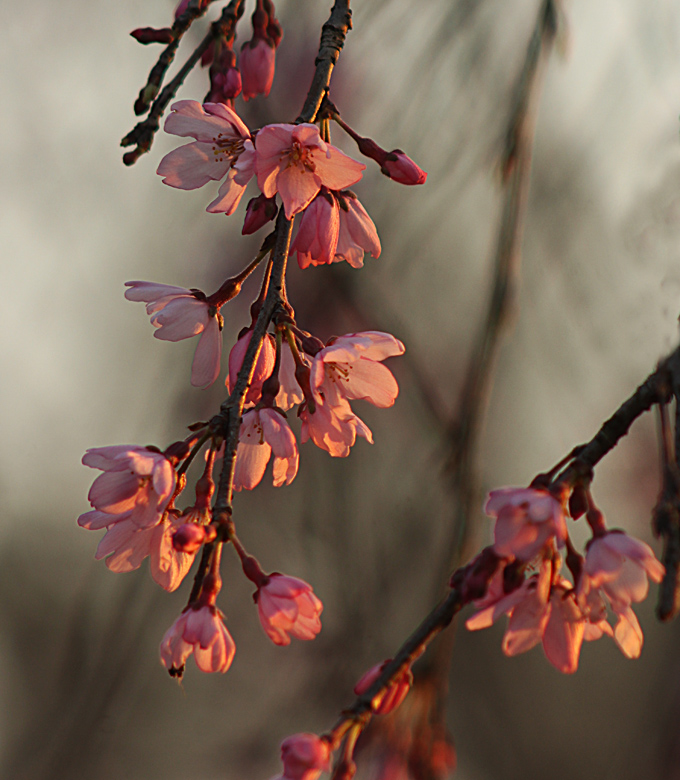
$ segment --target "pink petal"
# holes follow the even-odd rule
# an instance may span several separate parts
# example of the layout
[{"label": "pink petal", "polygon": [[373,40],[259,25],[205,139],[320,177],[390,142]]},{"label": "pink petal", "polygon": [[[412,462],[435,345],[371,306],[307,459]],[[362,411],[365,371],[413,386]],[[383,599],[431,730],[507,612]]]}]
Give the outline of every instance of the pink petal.
[{"label": "pink petal", "polygon": [[531,649],[542,640],[544,631],[550,616],[551,604],[546,604],[539,599],[536,594],[531,594],[513,609],[502,645],[503,652],[510,657],[527,651]]},{"label": "pink petal", "polygon": [[347,366],[348,372],[347,378],[342,387],[344,396],[350,400],[357,399],[363,399],[381,408],[386,408],[393,405],[399,392],[399,387],[391,371],[381,364],[372,360],[362,358]]},{"label": "pink petal", "polygon": [[267,443],[251,445],[239,441],[235,468],[234,489],[238,491],[243,488],[250,490],[257,486],[262,479],[271,455],[271,448]]},{"label": "pink petal", "polygon": [[262,427],[265,441],[270,445],[275,456],[281,458],[289,458],[294,456],[297,452],[297,446],[295,437],[285,418],[273,409],[264,408],[260,410],[260,420]]},{"label": "pink petal", "polygon": [[152,302],[164,297],[173,296],[186,296],[191,295],[191,291],[186,288],[179,287],[151,282],[137,281],[129,281],[124,284],[130,289],[125,291],[125,298],[131,301],[144,302]]},{"label": "pink petal", "polygon": [[227,177],[220,187],[218,193],[218,197],[210,203],[206,209],[210,213],[224,213],[229,216],[235,211],[245,191],[245,184],[240,184],[235,181],[236,173],[233,167],[229,172]]},{"label": "pink petal", "polygon": [[196,387],[205,387],[211,385],[217,378],[220,372],[222,337],[218,322],[216,317],[210,317],[207,325],[198,342],[194,356],[192,367],[191,384]]},{"label": "pink petal", "polygon": [[223,104],[219,103],[207,103],[202,106],[198,102],[189,100],[175,102],[171,107],[172,113],[168,116],[164,128],[166,132],[180,136],[190,136],[201,142],[212,143],[218,134],[222,133],[228,137],[240,138],[249,138],[251,133],[236,113]]},{"label": "pink petal", "polygon": [[381,361],[389,357],[400,355],[405,352],[404,344],[389,333],[374,331],[367,331],[336,338],[322,350],[318,353],[317,358],[322,359],[326,362],[352,362],[362,357],[370,360]]},{"label": "pink petal", "polygon": [[82,459],[82,463],[90,467],[108,471],[119,471],[129,469],[128,460],[130,453],[143,449],[136,445],[116,445],[105,447],[88,449]]},{"label": "pink petal", "polygon": [[115,515],[97,510],[93,510],[80,515],[77,520],[78,525],[89,530],[99,530],[121,521],[125,519],[129,519],[129,513]]},{"label": "pink petal", "polygon": [[192,337],[204,331],[209,319],[207,303],[192,296],[173,299],[157,313],[151,317],[151,324],[158,329],[154,334],[157,339],[175,342]]},{"label": "pink petal", "polygon": [[354,160],[329,144],[327,156],[320,152],[314,152],[313,159],[316,167],[315,174],[323,185],[332,190],[342,190],[358,182],[361,178],[366,166]]},{"label": "pink petal", "polygon": [[295,378],[295,362],[288,344],[285,341],[282,346],[280,370],[279,369],[280,390],[276,398],[276,406],[286,411],[295,405],[302,403],[304,396],[300,387]]},{"label": "pink petal", "polygon": [[614,630],[614,638],[617,644],[625,656],[632,659],[640,656],[643,643],[643,634],[636,616],[632,609],[628,606],[619,616],[619,620]]},{"label": "pink petal", "polygon": [[186,190],[192,190],[203,186],[212,180],[218,181],[224,177],[230,169],[231,161],[220,155],[216,155],[211,144],[193,142],[173,150],[162,159],[156,173],[164,178],[164,183],[170,186]]},{"label": "pink petal", "polygon": [[[279,193],[284,203],[286,217],[290,219],[308,206],[320,191],[320,183],[315,174],[298,166],[291,166],[280,171],[276,181],[276,189]],[[264,194],[270,197],[274,192],[270,194],[263,189]]]},{"label": "pink petal", "polygon": [[133,509],[135,505],[140,486],[139,478],[128,471],[108,471],[97,477],[93,483],[88,494],[88,499],[93,507],[111,514],[119,514]]},{"label": "pink petal", "polygon": [[193,562],[195,555],[175,551],[172,545],[171,535],[177,527],[167,521],[153,528],[151,532],[150,553],[150,570],[154,581],[167,591],[172,592],[177,589],[188,572]]},{"label": "pink petal", "polygon": [[559,671],[568,674],[576,672],[585,626],[585,620],[572,595],[565,597],[558,590],[551,600],[552,608],[543,636],[543,648],[547,658]]}]

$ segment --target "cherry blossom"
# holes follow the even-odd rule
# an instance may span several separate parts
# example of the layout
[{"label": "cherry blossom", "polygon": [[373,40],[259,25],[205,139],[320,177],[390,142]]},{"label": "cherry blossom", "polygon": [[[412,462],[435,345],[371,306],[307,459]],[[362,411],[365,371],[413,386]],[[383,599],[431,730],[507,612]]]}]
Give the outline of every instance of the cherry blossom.
[{"label": "cherry blossom", "polygon": [[213,606],[206,605],[197,609],[187,608],[165,633],[160,645],[160,660],[173,676],[182,677],[187,658],[193,653],[196,664],[202,672],[226,672],[232,663],[236,648],[233,639],[222,621],[220,612]]},{"label": "cherry blossom", "polygon": [[201,187],[209,182],[225,179],[219,189],[218,197],[207,206],[208,212],[232,214],[238,205],[248,182],[254,173],[255,153],[249,130],[235,112],[222,103],[206,103],[202,105],[196,101],[184,100],[174,104],[165,124],[166,132],[185,137],[189,136],[197,139],[171,152],[162,159],[157,172],[169,186],[189,190]]},{"label": "cherry blossom", "polygon": [[578,588],[579,596],[584,603],[590,603],[601,594],[605,596],[618,619],[612,636],[623,653],[630,658],[640,657],[643,641],[643,633],[630,604],[643,601],[647,596],[649,587],[648,578],[660,583],[666,569],[656,558],[651,548],[643,542],[618,531],[611,531],[592,539],[587,548],[585,564]]},{"label": "cherry blossom", "polygon": [[509,621],[502,645],[503,652],[510,657],[526,652],[541,642],[546,657],[562,673],[572,673],[576,671],[582,642],[584,638],[587,619],[577,601],[575,592],[568,581],[559,577],[551,584],[554,563],[549,560],[543,560],[538,573],[528,577],[520,587],[491,604],[487,598],[483,609],[466,621],[466,626],[470,631],[488,627],[503,614],[508,614]]},{"label": "cherry blossom", "polygon": [[366,439],[369,443],[373,443],[372,433],[363,421],[353,413],[349,404],[346,400],[341,398],[336,405],[328,404],[320,394],[316,404],[315,412],[311,413],[306,405],[300,409],[299,415],[302,421],[301,440],[304,444],[310,437],[315,445],[327,451],[332,457],[345,457],[349,455],[350,449],[354,444],[358,435]]},{"label": "cherry blossom", "polygon": [[79,525],[93,530],[109,526],[120,521],[129,520],[139,528],[149,528],[158,524],[174,492],[176,481],[175,471],[170,461],[161,453],[147,448],[134,445],[117,445],[106,447],[89,449],[83,457],[82,464],[104,471],[95,480],[89,491],[88,499],[96,511],[83,514],[78,519]]},{"label": "cherry blossom", "polygon": [[555,538],[559,547],[563,546],[567,536],[566,524],[563,507],[548,491],[534,488],[501,488],[490,493],[485,506],[485,511],[489,516],[497,518],[494,533],[494,550],[500,557],[513,557],[526,561],[532,560],[551,539]]},{"label": "cherry blossom", "polygon": [[262,38],[254,38],[253,40],[245,43],[242,48],[239,63],[242,77],[243,99],[247,100],[258,95],[269,96],[275,73],[275,48],[273,44]]},{"label": "cherry blossom", "polygon": [[648,578],[658,583],[663,579],[665,568],[657,559],[649,545],[622,532],[612,531],[592,540],[587,548],[584,570],[584,576],[588,578],[590,587],[601,588],[612,604],[628,604],[643,601],[648,594]]},{"label": "cherry blossom", "polygon": [[[271,337],[266,333],[245,398],[245,404],[256,403],[260,400],[263,382],[268,379],[274,369],[276,354],[276,350]],[[230,393],[234,387],[252,335],[252,329],[248,329],[238,340],[229,354],[229,373],[225,383]]]},{"label": "cherry blossom", "polygon": [[373,258],[379,257],[381,252],[381,246],[375,225],[358,199],[349,191],[339,193],[339,231],[334,262],[345,260],[354,268],[359,268],[363,266],[364,251],[369,252]]},{"label": "cherry blossom", "polygon": [[151,317],[151,324],[157,329],[154,334],[157,339],[175,342],[201,334],[196,349],[192,365],[191,385],[198,387],[205,387],[211,385],[219,375],[221,358],[221,319],[215,307],[213,307],[195,291],[184,288],[149,282],[132,281],[124,283],[129,289],[124,293],[127,300],[147,302],[146,311]]},{"label": "cherry blossom", "polygon": [[[385,715],[397,708],[403,701],[408,693],[413,682],[413,674],[409,666],[400,672],[385,689],[375,697],[372,702],[373,711],[377,714]],[[354,687],[355,694],[362,696],[378,678],[386,666],[393,659],[388,659],[383,662],[374,666],[363,675]]]},{"label": "cherry blossom", "polygon": [[[153,578],[161,587],[170,592],[177,589],[190,569],[196,552],[178,551],[173,547],[172,536],[182,521],[173,514],[167,514],[159,524],[150,528],[141,528],[128,518],[119,521],[108,527],[107,532],[98,545],[94,558],[98,560],[105,558],[107,567],[114,572],[128,572],[138,568],[146,557],[150,557],[150,571]],[[94,525],[86,525],[90,530],[94,530]]]},{"label": "cherry blossom", "polygon": [[403,354],[405,350],[403,343],[390,334],[376,331],[367,331],[331,339],[326,346],[315,355],[312,361],[310,383],[316,401],[322,393],[327,404],[338,406],[343,399],[355,400],[362,399],[382,408],[393,405],[400,390],[392,373],[380,361],[392,356]]},{"label": "cherry blossom", "polygon": [[311,265],[329,264],[334,261],[338,239],[340,222],[339,209],[336,199],[323,187],[320,192],[303,213],[297,234],[290,247],[290,254],[297,253],[297,259],[299,266],[303,269]]},{"label": "cherry blossom", "polygon": [[283,201],[286,217],[290,219],[309,205],[319,192],[322,185],[332,190],[344,189],[359,181],[366,166],[354,160],[321,139],[318,126],[310,124],[274,124],[265,127],[258,132],[255,141],[256,155],[255,168],[260,189],[266,197],[273,197],[278,191]]},{"label": "cherry blossom", "polygon": [[330,770],[330,746],[328,742],[311,733],[299,733],[286,738],[281,745],[281,757],[283,764],[283,774],[274,780],[284,779],[289,780],[317,780],[321,773]]},{"label": "cherry blossom", "polygon": [[234,480],[234,490],[244,489],[252,490],[261,480],[272,453],[274,454],[273,471],[273,485],[278,487],[292,482],[298,472],[299,455],[295,438],[284,416],[273,408],[263,408],[249,411],[244,414],[239,434]]},{"label": "cherry blossom", "polygon": [[313,640],[321,630],[320,615],[323,609],[323,605],[313,592],[311,586],[304,581],[296,578],[274,573],[267,577],[264,584],[259,587],[255,595],[261,624],[268,636],[276,645],[285,646],[290,644],[290,636],[303,640]]}]

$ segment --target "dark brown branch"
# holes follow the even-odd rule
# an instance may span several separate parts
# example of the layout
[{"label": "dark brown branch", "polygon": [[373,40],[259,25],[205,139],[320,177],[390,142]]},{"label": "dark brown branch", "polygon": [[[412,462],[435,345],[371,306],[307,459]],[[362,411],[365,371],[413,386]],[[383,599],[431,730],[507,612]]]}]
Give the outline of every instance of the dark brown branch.
[{"label": "dark brown branch", "polygon": [[[160,124],[160,118],[189,73],[198,62],[213,40],[223,36],[233,36],[236,23],[243,13],[244,0],[231,0],[229,5],[225,7],[219,19],[212,23],[210,31],[192,53],[175,77],[166,86],[154,101],[148,116],[122,139],[121,146],[125,147],[135,145],[134,149],[123,156],[124,163],[131,166],[144,153],[148,152]],[[147,100],[151,100],[156,93],[164,75],[174,56],[179,39],[169,45],[152,71],[147,84],[142,90],[136,104],[136,113],[143,113],[146,109],[141,102],[145,93],[152,94]],[[151,80],[157,68],[159,68],[156,78],[160,79],[154,93]],[[165,54],[169,58],[164,67],[160,69]]]},{"label": "dark brown branch", "polygon": [[223,467],[218,487],[214,509],[215,520],[219,522],[222,515],[231,513],[234,471],[241,417],[245,396],[251,381],[267,329],[277,308],[283,304],[282,293],[293,222],[285,217],[284,209],[281,208],[277,219],[276,230],[276,242],[272,258],[271,276],[264,304],[260,310],[236,383],[228,399],[222,404],[220,413],[212,422],[213,426],[219,426],[224,430],[225,448]]},{"label": "dark brown branch", "polygon": [[420,653],[443,629],[447,627],[466,602],[463,598],[461,588],[452,589],[447,597],[433,609],[398,650],[393,660],[387,664],[380,675],[365,693],[358,697],[352,706],[345,710],[331,732],[339,731],[347,721],[358,722],[365,720],[372,710],[372,702],[376,695],[386,688],[404,668],[409,666]]},{"label": "dark brown branch", "polygon": [[172,39],[163,51],[150,72],[147,82],[141,90],[134,106],[135,114],[140,115],[146,113],[152,101],[158,93],[168,69],[172,63],[182,38],[194,21],[204,15],[207,10],[209,3],[201,4],[198,0],[194,0],[182,15],[175,19],[170,32]]},{"label": "dark brown branch", "polygon": [[662,480],[661,492],[653,513],[653,526],[656,534],[662,538],[664,543],[662,557],[662,561],[665,567],[664,577],[660,585],[658,601],[656,610],[658,618],[663,621],[671,620],[680,610],[680,590],[679,586],[680,564],[680,468],[678,462],[680,451],[680,373],[676,361],[672,361],[670,376],[672,394],[675,398],[675,437],[672,436],[668,405],[659,404],[659,431],[661,446]]},{"label": "dark brown branch", "polygon": [[579,449],[577,457],[555,478],[554,483],[572,485],[581,477],[588,478],[594,468],[618,443],[628,432],[633,422],[657,403],[667,403],[669,399],[669,370],[671,363],[680,352],[679,348],[654,371],[603,425],[593,439]]},{"label": "dark brown branch", "polygon": [[333,69],[336,63],[348,32],[351,28],[351,19],[350,0],[336,0],[329,19],[322,27],[319,52],[315,62],[316,68],[310,88],[302,110],[295,123],[314,122],[322,101],[328,89]]}]

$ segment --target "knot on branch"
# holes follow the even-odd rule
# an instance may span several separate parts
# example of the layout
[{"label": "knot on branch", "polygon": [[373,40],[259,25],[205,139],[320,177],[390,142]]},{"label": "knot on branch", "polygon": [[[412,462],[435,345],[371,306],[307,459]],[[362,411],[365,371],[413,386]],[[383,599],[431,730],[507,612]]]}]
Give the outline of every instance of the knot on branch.
[{"label": "knot on branch", "polygon": [[315,61],[316,66],[326,59],[330,59],[334,63],[337,61],[340,50],[343,48],[347,32],[352,29],[351,14],[349,7],[346,11],[342,12],[343,20],[330,21],[323,25],[321,35],[319,53]]}]

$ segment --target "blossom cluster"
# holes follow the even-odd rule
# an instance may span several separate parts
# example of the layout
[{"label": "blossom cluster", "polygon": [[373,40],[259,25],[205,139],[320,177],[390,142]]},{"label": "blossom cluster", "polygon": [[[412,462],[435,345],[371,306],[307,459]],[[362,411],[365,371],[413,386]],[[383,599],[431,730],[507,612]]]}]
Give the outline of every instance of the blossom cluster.
[{"label": "blossom cluster", "polygon": [[[165,156],[157,170],[167,185],[189,190],[222,179],[217,197],[207,211],[231,214],[237,207],[248,183],[255,176],[261,192],[248,206],[243,232],[258,230],[278,212],[277,196],[288,219],[303,214],[290,250],[302,268],[344,260],[360,268],[365,250],[378,257],[381,245],[374,224],[353,193],[345,189],[359,180],[365,167],[322,139],[317,125],[270,125],[252,134],[233,110],[223,103],[199,103],[189,100],[176,103],[166,123],[167,132],[196,139]],[[350,401],[363,400],[382,408],[392,406],[398,394],[397,381],[382,361],[405,352],[403,344],[392,335],[374,330],[348,334],[323,341],[296,326],[291,310],[265,334],[246,390],[233,475],[233,490],[252,489],[260,483],[271,459],[273,486],[290,485],[299,468],[299,447],[287,416],[295,406],[301,422],[300,441],[309,440],[335,457],[347,457],[358,435],[373,443],[371,430],[353,411]],[[107,529],[95,553],[115,572],[136,569],[148,556],[152,577],[169,592],[178,588],[203,544],[213,544],[223,529],[214,523],[210,503],[214,490],[213,465],[225,453],[217,431],[203,436],[197,433],[162,452],[153,447],[125,446],[94,448],[83,457],[84,464],[103,471],[88,494],[93,510],[80,516],[79,525],[90,530]],[[158,339],[175,342],[199,336],[190,375],[193,386],[208,387],[220,376],[224,305],[240,291],[240,282],[269,251],[264,243],[262,252],[250,267],[209,296],[197,289],[142,281],[126,282],[126,299],[144,303]],[[262,626],[273,643],[287,645],[291,636],[309,640],[319,632],[322,604],[305,581],[278,574],[266,575],[231,534],[230,538],[242,559],[245,574],[257,585],[255,597]],[[193,653],[200,670],[225,672],[234,658],[234,645],[215,602],[218,586],[202,590],[173,624],[161,643],[161,660],[173,675],[181,675],[187,656]],[[209,438],[205,471],[197,483],[195,503],[182,512],[174,506],[186,483],[185,468]],[[225,385],[230,393],[236,385],[254,331],[255,317],[230,350]]]},{"label": "blossom cluster", "polygon": [[[493,549],[499,563],[483,598],[474,601],[478,611],[465,622],[468,629],[476,630],[488,627],[504,614],[510,617],[502,645],[505,655],[512,656],[526,652],[541,642],[547,659],[564,674],[576,672],[582,642],[596,640],[608,634],[627,658],[639,657],[644,636],[631,605],[646,599],[649,579],[660,583],[665,570],[647,544],[616,529],[608,530],[599,511],[592,505],[586,515],[593,532],[583,557],[576,552],[568,539],[566,520],[568,512],[559,490],[556,495],[544,488],[524,488],[505,488],[491,492],[486,505],[486,513],[496,518]],[[562,549],[569,548],[566,560],[574,582],[562,575]],[[607,620],[608,607],[616,621],[613,627]]]}]

